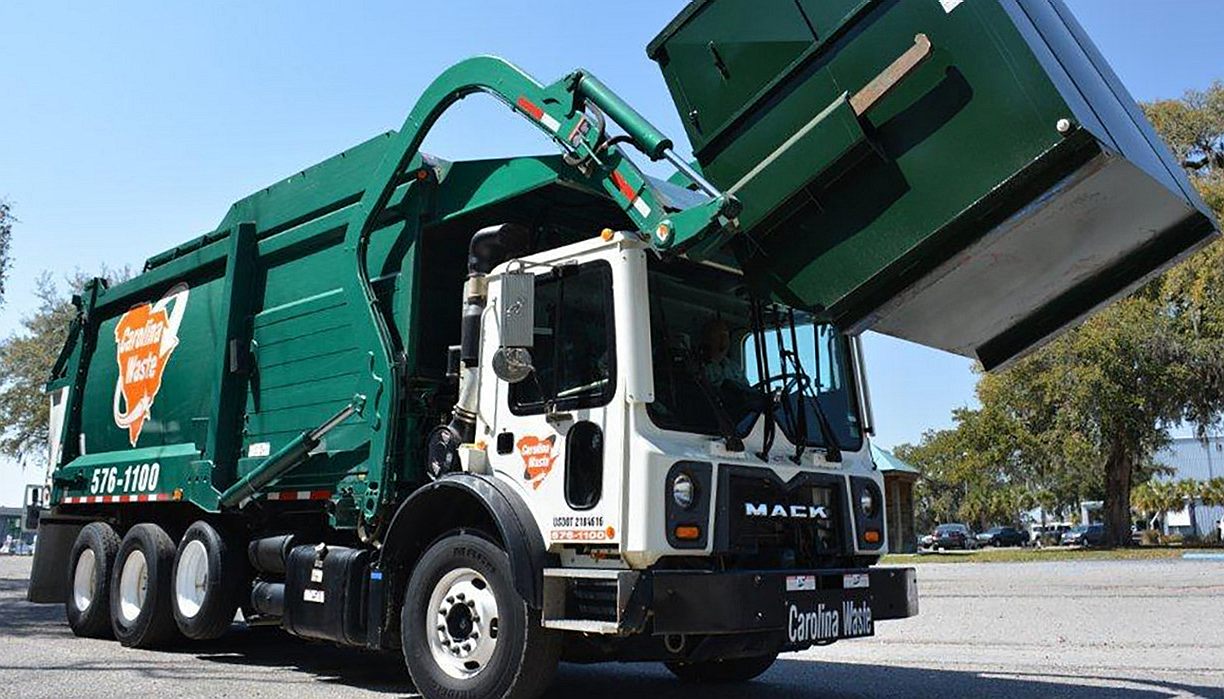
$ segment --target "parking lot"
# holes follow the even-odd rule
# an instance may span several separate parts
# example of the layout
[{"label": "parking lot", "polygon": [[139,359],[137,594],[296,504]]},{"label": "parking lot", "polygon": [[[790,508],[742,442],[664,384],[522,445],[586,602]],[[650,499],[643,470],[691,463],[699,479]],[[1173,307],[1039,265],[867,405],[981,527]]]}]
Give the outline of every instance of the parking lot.
[{"label": "parking lot", "polygon": [[[877,637],[785,656],[751,688],[753,697],[945,697],[1133,699],[1152,697],[1224,697],[1224,562],[1169,560],[919,565],[921,613],[916,619],[880,624]],[[274,630],[237,630],[221,642],[187,645],[173,652],[125,651],[117,643],[73,638],[64,622],[62,607],[29,605],[23,599],[31,558],[0,556],[0,697],[230,696],[357,697],[412,696],[412,689],[397,659],[295,640]],[[744,688],[697,688],[677,683],[663,668],[653,665],[562,666],[549,696],[594,699],[629,696],[716,699],[745,696]]]}]

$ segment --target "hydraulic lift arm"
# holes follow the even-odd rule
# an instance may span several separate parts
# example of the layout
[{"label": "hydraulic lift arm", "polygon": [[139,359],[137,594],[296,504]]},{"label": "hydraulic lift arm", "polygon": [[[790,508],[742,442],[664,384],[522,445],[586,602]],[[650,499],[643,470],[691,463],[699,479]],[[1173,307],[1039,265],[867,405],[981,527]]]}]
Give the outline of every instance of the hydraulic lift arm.
[{"label": "hydraulic lift arm", "polygon": [[[721,245],[734,232],[740,204],[731,196],[720,192],[672,152],[672,141],[591,74],[579,70],[545,87],[519,69],[498,57],[482,56],[460,62],[440,75],[418,100],[365,191],[351,231],[368,232],[409,167],[429,129],[448,107],[472,93],[485,92],[525,117],[557,143],[565,153],[565,160],[612,197],[656,248],[698,256]],[[666,159],[712,199],[689,209],[674,210],[617,145],[629,142],[652,160]],[[605,129],[608,119],[626,132],[623,136],[611,137]]]},{"label": "hydraulic lift arm", "polygon": [[[672,141],[595,78],[581,70],[545,87],[513,65],[497,57],[481,56],[462,61],[444,72],[426,89],[393,139],[348,220],[344,247],[353,253],[357,283],[351,290],[354,307],[363,307],[370,323],[356,329],[364,345],[371,348],[369,373],[377,388],[371,390],[371,406],[365,418],[380,436],[371,441],[370,461],[386,465],[393,458],[400,380],[386,380],[401,371],[393,354],[387,321],[380,312],[366,263],[369,238],[397,187],[411,179],[409,171],[429,130],[447,108],[468,95],[481,92],[494,96],[542,130],[562,148],[565,160],[594,186],[607,192],[658,250],[668,250],[698,258],[719,248],[737,230],[738,200],[720,192],[672,152]],[[672,208],[617,145],[628,142],[653,160],[666,159],[711,199],[686,209]],[[381,488],[384,500],[395,495],[389,474]],[[626,132],[611,138],[605,129],[609,119]]]}]

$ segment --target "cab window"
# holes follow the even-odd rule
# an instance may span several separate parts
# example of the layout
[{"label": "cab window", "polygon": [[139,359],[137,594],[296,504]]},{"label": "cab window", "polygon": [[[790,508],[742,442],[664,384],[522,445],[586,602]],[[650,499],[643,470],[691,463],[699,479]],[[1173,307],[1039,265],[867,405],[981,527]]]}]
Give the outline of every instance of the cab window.
[{"label": "cab window", "polygon": [[615,390],[615,354],[611,265],[604,260],[560,268],[537,277],[535,291],[534,338],[532,352],[534,370],[528,378],[511,386],[510,405],[512,413],[519,415],[541,413],[549,409],[562,410],[605,405],[610,401]]}]

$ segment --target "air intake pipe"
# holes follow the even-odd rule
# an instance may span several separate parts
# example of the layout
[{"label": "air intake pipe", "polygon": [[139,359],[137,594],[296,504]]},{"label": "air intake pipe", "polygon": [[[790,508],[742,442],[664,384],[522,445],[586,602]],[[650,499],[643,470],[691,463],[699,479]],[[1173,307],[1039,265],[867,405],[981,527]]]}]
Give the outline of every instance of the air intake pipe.
[{"label": "air intake pipe", "polygon": [[427,467],[429,476],[433,479],[458,468],[458,445],[474,441],[480,379],[480,335],[482,316],[487,303],[487,276],[492,269],[512,256],[519,255],[526,251],[530,237],[530,230],[519,224],[505,223],[480,229],[471,239],[467,261],[468,273],[465,285],[461,321],[459,391],[450,422],[431,431],[427,443]]}]

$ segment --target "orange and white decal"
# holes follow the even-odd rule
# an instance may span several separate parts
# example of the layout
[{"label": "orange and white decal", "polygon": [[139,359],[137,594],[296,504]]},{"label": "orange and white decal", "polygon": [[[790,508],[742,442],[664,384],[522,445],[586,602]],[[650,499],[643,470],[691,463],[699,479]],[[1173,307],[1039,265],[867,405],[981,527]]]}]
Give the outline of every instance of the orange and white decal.
[{"label": "orange and white decal", "polygon": [[553,435],[543,439],[533,436],[524,436],[517,441],[516,447],[525,464],[524,479],[531,483],[533,489],[538,489],[552,469],[556,456],[552,453],[557,437]]},{"label": "orange and white decal", "polygon": [[187,284],[178,284],[157,301],[133,307],[120,317],[114,331],[119,372],[113,400],[113,417],[117,427],[128,430],[129,442],[135,447],[145,423],[150,419],[153,403],[161,387],[166,366],[179,341],[178,332],[185,313],[189,290]]},{"label": "orange and white decal", "polygon": [[648,218],[652,211],[649,205],[639,196],[637,192],[623,175],[618,170],[613,170],[610,177],[613,184],[621,194],[643,218]]},{"label": "orange and white decal", "polygon": [[527,114],[542,124],[551,131],[555,133],[561,128],[560,122],[546,112],[540,107],[534,103],[525,96],[520,96],[516,102],[517,106]]}]

